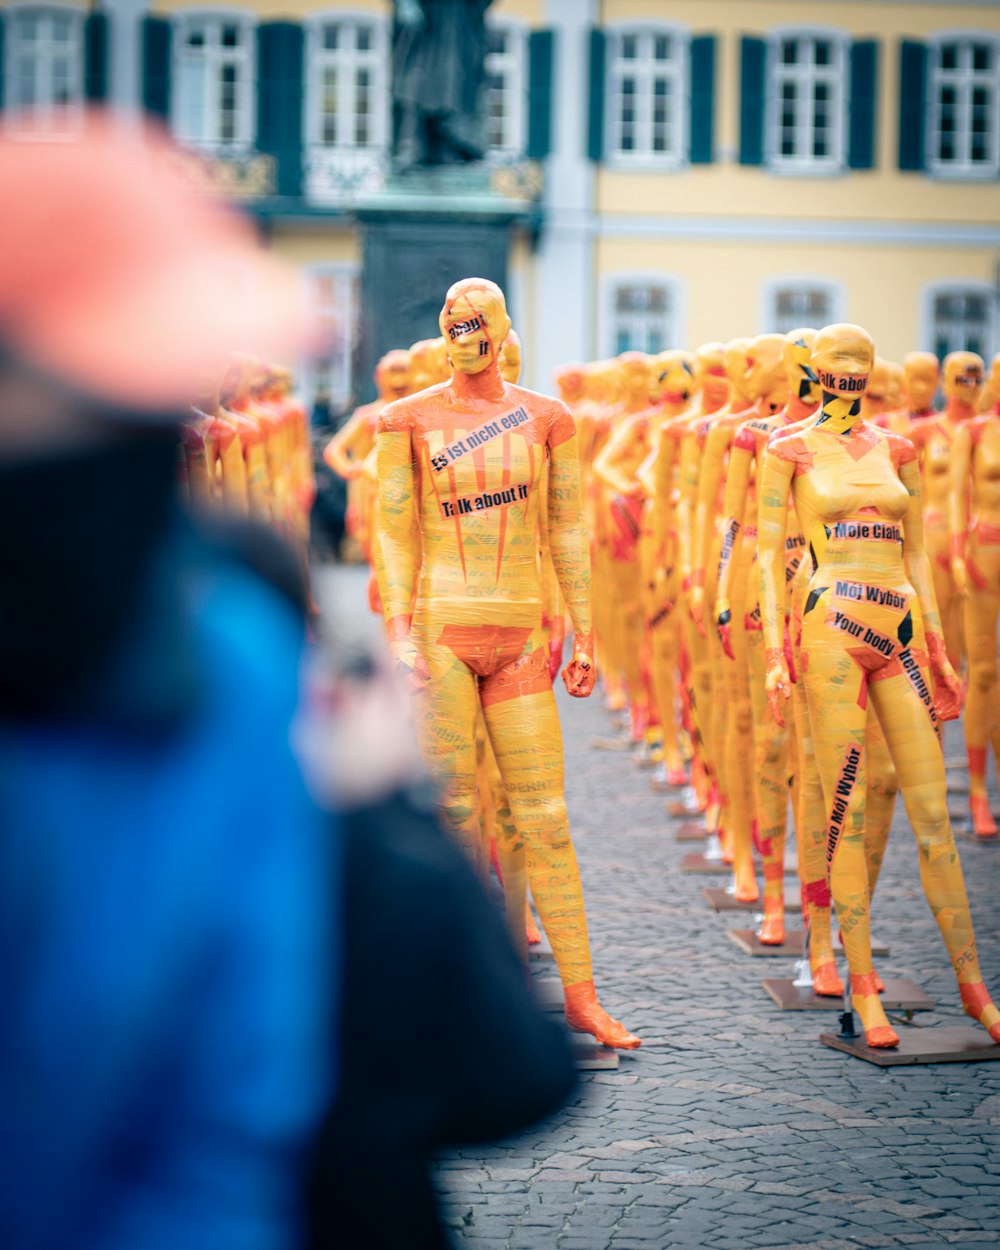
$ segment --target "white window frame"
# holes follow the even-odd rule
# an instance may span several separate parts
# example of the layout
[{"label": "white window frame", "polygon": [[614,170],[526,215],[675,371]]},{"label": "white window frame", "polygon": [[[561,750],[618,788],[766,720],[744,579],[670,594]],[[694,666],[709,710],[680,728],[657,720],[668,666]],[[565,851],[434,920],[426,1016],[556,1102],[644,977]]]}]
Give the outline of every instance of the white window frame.
[{"label": "white window frame", "polygon": [[[619,315],[617,306],[619,293],[622,288],[633,287],[662,288],[666,293],[666,313],[664,322],[662,350],[681,349],[686,341],[686,291],[682,280],[674,275],[649,270],[642,272],[617,272],[603,275],[598,340],[601,345],[601,356],[614,357],[622,350],[618,344]],[[639,346],[627,349],[647,351],[646,347]]]},{"label": "white window frame", "polygon": [[[390,95],[389,74],[390,55],[388,22],[377,11],[362,9],[329,9],[310,16],[306,25],[306,87],[304,132],[308,146],[327,153],[369,153],[386,151],[389,140]],[[323,70],[334,65],[350,72],[337,83],[338,108],[342,119],[336,142],[326,142],[323,135]],[[324,29],[331,25],[356,28],[359,23],[369,26],[373,33],[372,49],[359,53],[356,48],[329,50],[323,47]],[[352,138],[356,133],[356,115],[353,98],[356,81],[355,72],[360,69],[368,70],[371,75],[369,88],[372,105],[370,113],[370,142],[359,144]]]},{"label": "white window frame", "polygon": [[[996,32],[963,29],[936,33],[928,39],[925,166],[929,173],[940,179],[974,180],[993,179],[1000,176],[1000,36]],[[978,85],[986,85],[992,92],[991,112],[990,157],[986,162],[973,162],[970,157],[971,143],[971,92]],[[948,84],[957,87],[958,125],[955,132],[956,145],[963,147],[962,155],[953,160],[944,160],[938,154],[941,118],[940,89]],[[992,50],[992,71],[977,72],[968,64],[954,71],[942,69],[938,63],[943,46],[957,43],[962,51],[970,50],[973,43],[987,44]]]},{"label": "white window frame", "polygon": [[956,278],[951,280],[943,280],[928,284],[923,288],[923,311],[921,339],[925,350],[937,352],[936,337],[935,302],[942,296],[958,294],[979,296],[984,299],[986,307],[986,321],[982,354],[985,360],[989,361],[994,353],[1000,349],[1000,313],[997,289],[988,282],[966,278]]},{"label": "white window frame", "polygon": [[[257,17],[243,9],[187,9],[174,15],[175,40],[173,52],[171,122],[173,133],[180,143],[195,150],[218,155],[245,154],[252,150],[255,141],[257,98]],[[212,124],[206,127],[210,137],[186,133],[184,90],[187,36],[200,25],[212,33],[212,40],[204,46],[207,55],[197,58],[205,63],[208,80],[204,112]],[[235,133],[231,140],[214,137],[222,130],[218,98],[222,68],[234,62],[242,66],[235,118]],[[221,41],[221,28],[235,25],[241,32],[239,49],[223,48]]]},{"label": "white window frame", "polygon": [[[797,273],[768,278],[761,286],[760,313],[759,322],[762,333],[785,333],[791,329],[812,325],[820,330],[824,325],[838,323],[847,319],[845,286],[841,282],[824,275],[813,275]],[[779,295],[786,291],[799,292],[821,291],[829,300],[829,315],[817,323],[805,317],[785,330],[777,329],[777,302]]]},{"label": "white window frame", "polygon": [[[57,113],[74,131],[82,117],[84,105],[85,48],[84,35],[84,19],[87,13],[82,8],[58,3],[15,3],[5,7],[6,37],[4,41],[4,72],[5,94],[3,115],[5,128],[13,128],[19,133],[26,134],[51,130]],[[52,67],[60,45],[50,39],[41,45],[41,55],[36,56],[36,75],[41,65],[46,88],[46,98],[40,103],[26,105],[17,98],[17,77],[16,62],[24,47],[15,33],[18,18],[32,13],[42,18],[56,16],[68,18],[75,29],[72,42],[76,47],[75,64],[70,65],[70,88],[66,103],[56,103],[51,99]]]},{"label": "white window frame", "polygon": [[497,162],[523,157],[527,144],[528,92],[527,76],[528,54],[527,26],[522,22],[509,19],[491,19],[487,18],[487,31],[506,35],[510,45],[504,53],[487,52],[484,68],[484,123],[489,126],[489,77],[495,75],[502,80],[503,116],[503,141],[498,144],[490,143],[487,135],[486,159]]},{"label": "white window frame", "polygon": [[[690,110],[689,55],[691,34],[688,28],[675,23],[657,22],[631,22],[607,25],[605,84],[605,158],[608,165],[622,168],[675,169],[686,165],[689,153]],[[658,64],[651,55],[629,62],[621,56],[622,41],[629,36],[649,42],[660,36],[672,39],[673,49],[670,61],[662,63],[673,87],[670,99],[674,113],[667,129],[668,149],[663,152],[654,151],[652,105]],[[621,117],[622,83],[628,77],[636,78],[636,147],[632,150],[623,150]]]},{"label": "white window frame", "polygon": [[[843,31],[821,26],[780,26],[768,32],[765,116],[765,148],[767,168],[776,173],[813,176],[829,176],[842,173],[847,168],[848,144],[849,64],[850,36]],[[808,152],[785,155],[781,153],[782,109],[782,86],[785,81],[797,82],[797,132],[803,119],[807,122]],[[802,86],[814,86],[819,81],[825,81],[831,92],[830,102],[829,151],[826,157],[812,156],[814,95],[809,91],[807,101],[803,97]],[[818,67],[812,58],[809,63],[786,67],[781,60],[781,44],[788,40],[810,41],[813,45],[819,40],[829,42],[833,49],[830,66]]]},{"label": "white window frame", "polygon": [[[338,390],[330,385],[330,407],[333,412],[347,407],[352,400],[355,389],[354,369],[360,313],[360,272],[357,264],[333,262],[307,266],[302,270],[311,304],[321,324],[324,316],[329,316],[332,324],[339,324],[343,332],[333,351],[328,353],[321,347],[320,351],[300,363],[301,392],[311,409],[322,372],[322,361],[339,358],[342,364],[342,381]],[[319,302],[315,284],[317,279],[331,277],[340,287],[340,293],[328,307]]]}]

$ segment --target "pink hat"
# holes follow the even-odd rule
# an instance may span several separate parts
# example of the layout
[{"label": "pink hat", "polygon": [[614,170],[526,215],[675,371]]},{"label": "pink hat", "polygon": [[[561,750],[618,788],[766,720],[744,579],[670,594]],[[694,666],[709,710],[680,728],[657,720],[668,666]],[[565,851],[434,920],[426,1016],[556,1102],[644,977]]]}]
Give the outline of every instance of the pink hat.
[{"label": "pink hat", "polygon": [[126,126],[122,119],[91,111],[76,134],[12,139],[16,127],[9,121],[0,146],[0,349],[90,397],[128,408],[159,412],[187,404],[207,379],[220,376],[228,353],[239,348],[269,359],[286,359],[307,347],[310,337],[305,302],[296,274],[283,268],[259,246],[250,223],[220,201],[201,193],[188,173],[192,161],[156,130]]}]

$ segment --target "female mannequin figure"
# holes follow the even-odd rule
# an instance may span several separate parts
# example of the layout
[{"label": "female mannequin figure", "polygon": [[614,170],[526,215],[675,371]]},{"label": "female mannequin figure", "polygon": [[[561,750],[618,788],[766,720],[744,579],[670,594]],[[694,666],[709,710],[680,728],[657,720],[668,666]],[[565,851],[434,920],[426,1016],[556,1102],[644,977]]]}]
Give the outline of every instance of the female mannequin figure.
[{"label": "female mannequin figure", "polygon": [[[991,741],[995,755],[1000,751],[1000,711],[997,681],[997,621],[1000,608],[1000,416],[986,414],[964,422],[956,431],[952,445],[949,508],[951,539],[951,571],[958,593],[964,597],[964,635],[969,667],[969,684],[965,707],[964,724],[970,779],[970,806],[976,837],[996,838],[997,826],[991,812],[986,784],[986,754]],[[971,382],[975,375],[975,365],[967,363],[965,371]]]},{"label": "female mannequin figure", "polygon": [[1000,1041],[1000,1015],[982,982],[963,877],[947,813],[943,759],[936,732],[937,715],[927,676],[934,674],[942,714],[954,717],[958,709],[958,682],[945,652],[922,535],[919,476],[912,444],[860,420],[860,400],[875,360],[872,339],[858,326],[834,325],[819,332],[812,360],[823,389],[822,414],[814,425],[797,435],[776,441],[765,454],[759,509],[761,596],[767,663],[767,691],[776,718],[783,719],[790,681],[783,646],[785,596],[784,549],[788,500],[791,495],[814,564],[802,628],[802,674],[828,818],[830,885],[851,972],[852,997],[871,1047],[892,1047],[899,1043],[879,1000],[870,951],[869,888],[864,846],[865,781],[864,730],[869,699],[883,728],[918,844],[921,880],[956,972],[964,1008]]},{"label": "female mannequin figure", "polygon": [[[575,633],[573,659],[562,673],[569,692],[585,698],[595,681],[590,614],[590,572],[579,480],[577,440],[573,419],[562,403],[503,381],[499,371],[499,349],[511,326],[502,292],[494,283],[473,277],[455,284],[447,294],[440,318],[454,372],[450,381],[388,406],[380,416],[378,438],[379,544],[382,551],[381,594],[392,660],[416,692],[418,739],[426,764],[441,786],[445,817],[474,859],[480,847],[476,793],[475,718],[480,705],[519,836],[524,842],[532,896],[550,940],[563,983],[568,1024],[611,1046],[632,1049],[641,1042],[601,1008],[595,992],[580,879],[565,808],[562,744],[541,623],[541,590],[537,556],[540,509],[546,510],[550,550]],[[547,460],[550,485],[544,499],[538,489],[538,474]]]},{"label": "female mannequin figure", "polygon": [[914,425],[908,435],[917,449],[922,481],[925,538],[948,655],[953,667],[958,668],[962,652],[962,604],[950,565],[948,504],[950,473],[954,439],[962,424],[975,416],[983,385],[983,361],[978,355],[966,352],[955,352],[946,357],[943,369],[944,410]]}]

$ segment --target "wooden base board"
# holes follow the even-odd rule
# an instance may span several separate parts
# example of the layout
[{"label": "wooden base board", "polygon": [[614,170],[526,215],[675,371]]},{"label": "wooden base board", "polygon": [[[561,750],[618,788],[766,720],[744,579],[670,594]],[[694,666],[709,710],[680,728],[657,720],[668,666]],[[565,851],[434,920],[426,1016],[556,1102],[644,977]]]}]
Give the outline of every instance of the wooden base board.
[{"label": "wooden base board", "polygon": [[689,853],[681,860],[680,871],[684,873],[706,873],[720,875],[731,875],[733,870],[732,865],[716,859],[708,860],[703,853]]},{"label": "wooden base board", "polygon": [[[716,887],[703,887],[703,896],[711,908],[717,912],[737,911],[742,912],[763,912],[763,898],[751,903],[739,901],[724,888]],[[801,914],[801,901],[799,897],[792,895],[785,895],[785,913]]]},{"label": "wooden base board", "polygon": [[689,820],[696,818],[699,814],[697,807],[693,805],[679,800],[675,800],[667,803],[667,813],[671,818]]},{"label": "wooden base board", "polygon": [[627,736],[620,738],[595,738],[591,740],[590,745],[593,749],[621,752],[630,750],[633,744],[629,740]]},{"label": "wooden base board", "polygon": [[618,1052],[595,1041],[590,1035],[570,1032],[570,1044],[574,1065],[580,1071],[608,1071],[617,1070],[620,1065]]},{"label": "wooden base board", "polygon": [[819,1040],[825,1045],[881,1067],[960,1062],[1000,1061],[1000,1045],[994,1043],[983,1028],[962,1026],[943,1027],[899,1029],[900,1043],[898,1047],[890,1049],[872,1049],[865,1044],[863,1035],[856,1040],[846,1040],[833,1033],[820,1034]]},{"label": "wooden base board", "polygon": [[679,842],[693,842],[697,843],[704,842],[708,836],[708,832],[702,823],[690,820],[681,824],[675,834],[675,840]]},{"label": "wooden base board", "polygon": [[[768,995],[781,1010],[843,1012],[843,999],[816,995],[810,987],[796,987],[791,979],[764,979],[761,984]],[[885,1009],[911,1012],[932,1010],[936,1004],[919,986],[907,979],[885,980],[885,990],[879,997]]]},{"label": "wooden base board", "polygon": [[[786,929],[786,941],[781,945],[766,945],[760,942],[754,929],[735,929],[729,931],[728,935],[731,941],[748,955],[767,957],[784,956],[801,957],[803,953],[803,929]],[[882,956],[890,954],[889,948],[883,944],[872,941],[872,954]]]},{"label": "wooden base board", "polygon": [[970,787],[968,775],[953,770],[946,778],[946,791],[949,794],[960,795],[968,795]]},{"label": "wooden base board", "polygon": [[550,947],[540,945],[529,946],[528,953],[529,960],[536,961],[554,962],[554,955]]}]

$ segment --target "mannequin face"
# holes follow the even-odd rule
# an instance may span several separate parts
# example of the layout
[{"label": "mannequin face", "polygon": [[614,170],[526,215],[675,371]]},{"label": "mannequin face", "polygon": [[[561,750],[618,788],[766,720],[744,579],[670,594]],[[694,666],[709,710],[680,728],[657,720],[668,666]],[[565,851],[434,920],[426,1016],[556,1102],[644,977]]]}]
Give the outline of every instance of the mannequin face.
[{"label": "mannequin face", "polygon": [[906,389],[910,408],[917,413],[930,408],[939,385],[940,377],[940,367],[936,356],[929,352],[911,352],[904,359],[903,369]]},{"label": "mannequin face", "polygon": [[821,388],[817,377],[812,367],[812,350],[817,332],[814,328],[803,327],[791,331],[785,335],[782,356],[790,395],[798,399],[807,406],[818,406],[821,396]]},{"label": "mannequin face", "polygon": [[522,357],[521,342],[516,332],[512,328],[503,343],[500,353],[500,372],[505,381],[512,384],[516,384],[520,376],[522,365]]},{"label": "mannequin face", "polygon": [[880,357],[876,356],[865,393],[862,408],[863,415],[867,418],[872,418],[887,410],[888,400],[889,370],[887,361]]},{"label": "mannequin face", "polygon": [[976,406],[980,397],[984,382],[984,365],[982,359],[977,354],[969,352],[954,352],[947,356],[944,363],[944,390],[947,397],[956,399],[965,404]]},{"label": "mannequin face", "polygon": [[861,327],[849,324],[836,324],[824,328],[817,334],[813,349],[813,367],[825,392],[847,399],[857,399],[864,393],[875,361],[874,345],[871,336]]},{"label": "mannequin face", "polygon": [[737,338],[726,344],[724,356],[725,373],[730,385],[733,401],[741,401],[745,404],[749,402],[750,397],[747,391],[748,354],[749,340],[745,338]]},{"label": "mannequin face", "polygon": [[474,278],[457,283],[449,290],[439,321],[448,356],[455,372],[473,376],[497,363],[500,348],[510,329],[503,293],[495,285]]},{"label": "mannequin face", "polygon": [[744,382],[744,387],[749,398],[774,412],[784,406],[788,398],[788,386],[783,356],[785,344],[784,337],[776,334],[758,335],[750,341],[747,351],[747,369]]},{"label": "mannequin face", "polygon": [[637,352],[625,352],[618,357],[619,370],[628,400],[633,403],[648,401],[653,377],[650,358],[643,353]]},{"label": "mannequin face", "polygon": [[725,369],[725,346],[721,343],[707,343],[700,346],[695,352],[695,381],[698,388],[702,391],[704,399],[711,405],[720,406],[728,400],[729,392],[729,384]]},{"label": "mannequin face", "polygon": [[887,403],[887,411],[896,411],[903,406],[905,399],[905,389],[903,367],[894,362],[888,362]]},{"label": "mannequin face", "polygon": [[555,373],[555,378],[561,399],[568,404],[577,403],[584,396],[585,380],[585,371],[582,365],[571,364],[563,367]]},{"label": "mannequin face", "polygon": [[410,383],[410,352],[398,349],[389,352],[381,359],[376,369],[376,381],[380,393],[398,398],[408,394]]},{"label": "mannequin face", "polygon": [[421,340],[414,343],[409,349],[410,363],[410,383],[413,393],[434,384],[437,380],[432,359],[434,340]]},{"label": "mannequin face", "polygon": [[654,377],[658,378],[657,395],[666,403],[672,405],[686,403],[690,398],[695,388],[694,375],[694,363],[690,353],[678,350],[661,352],[654,359]]}]

